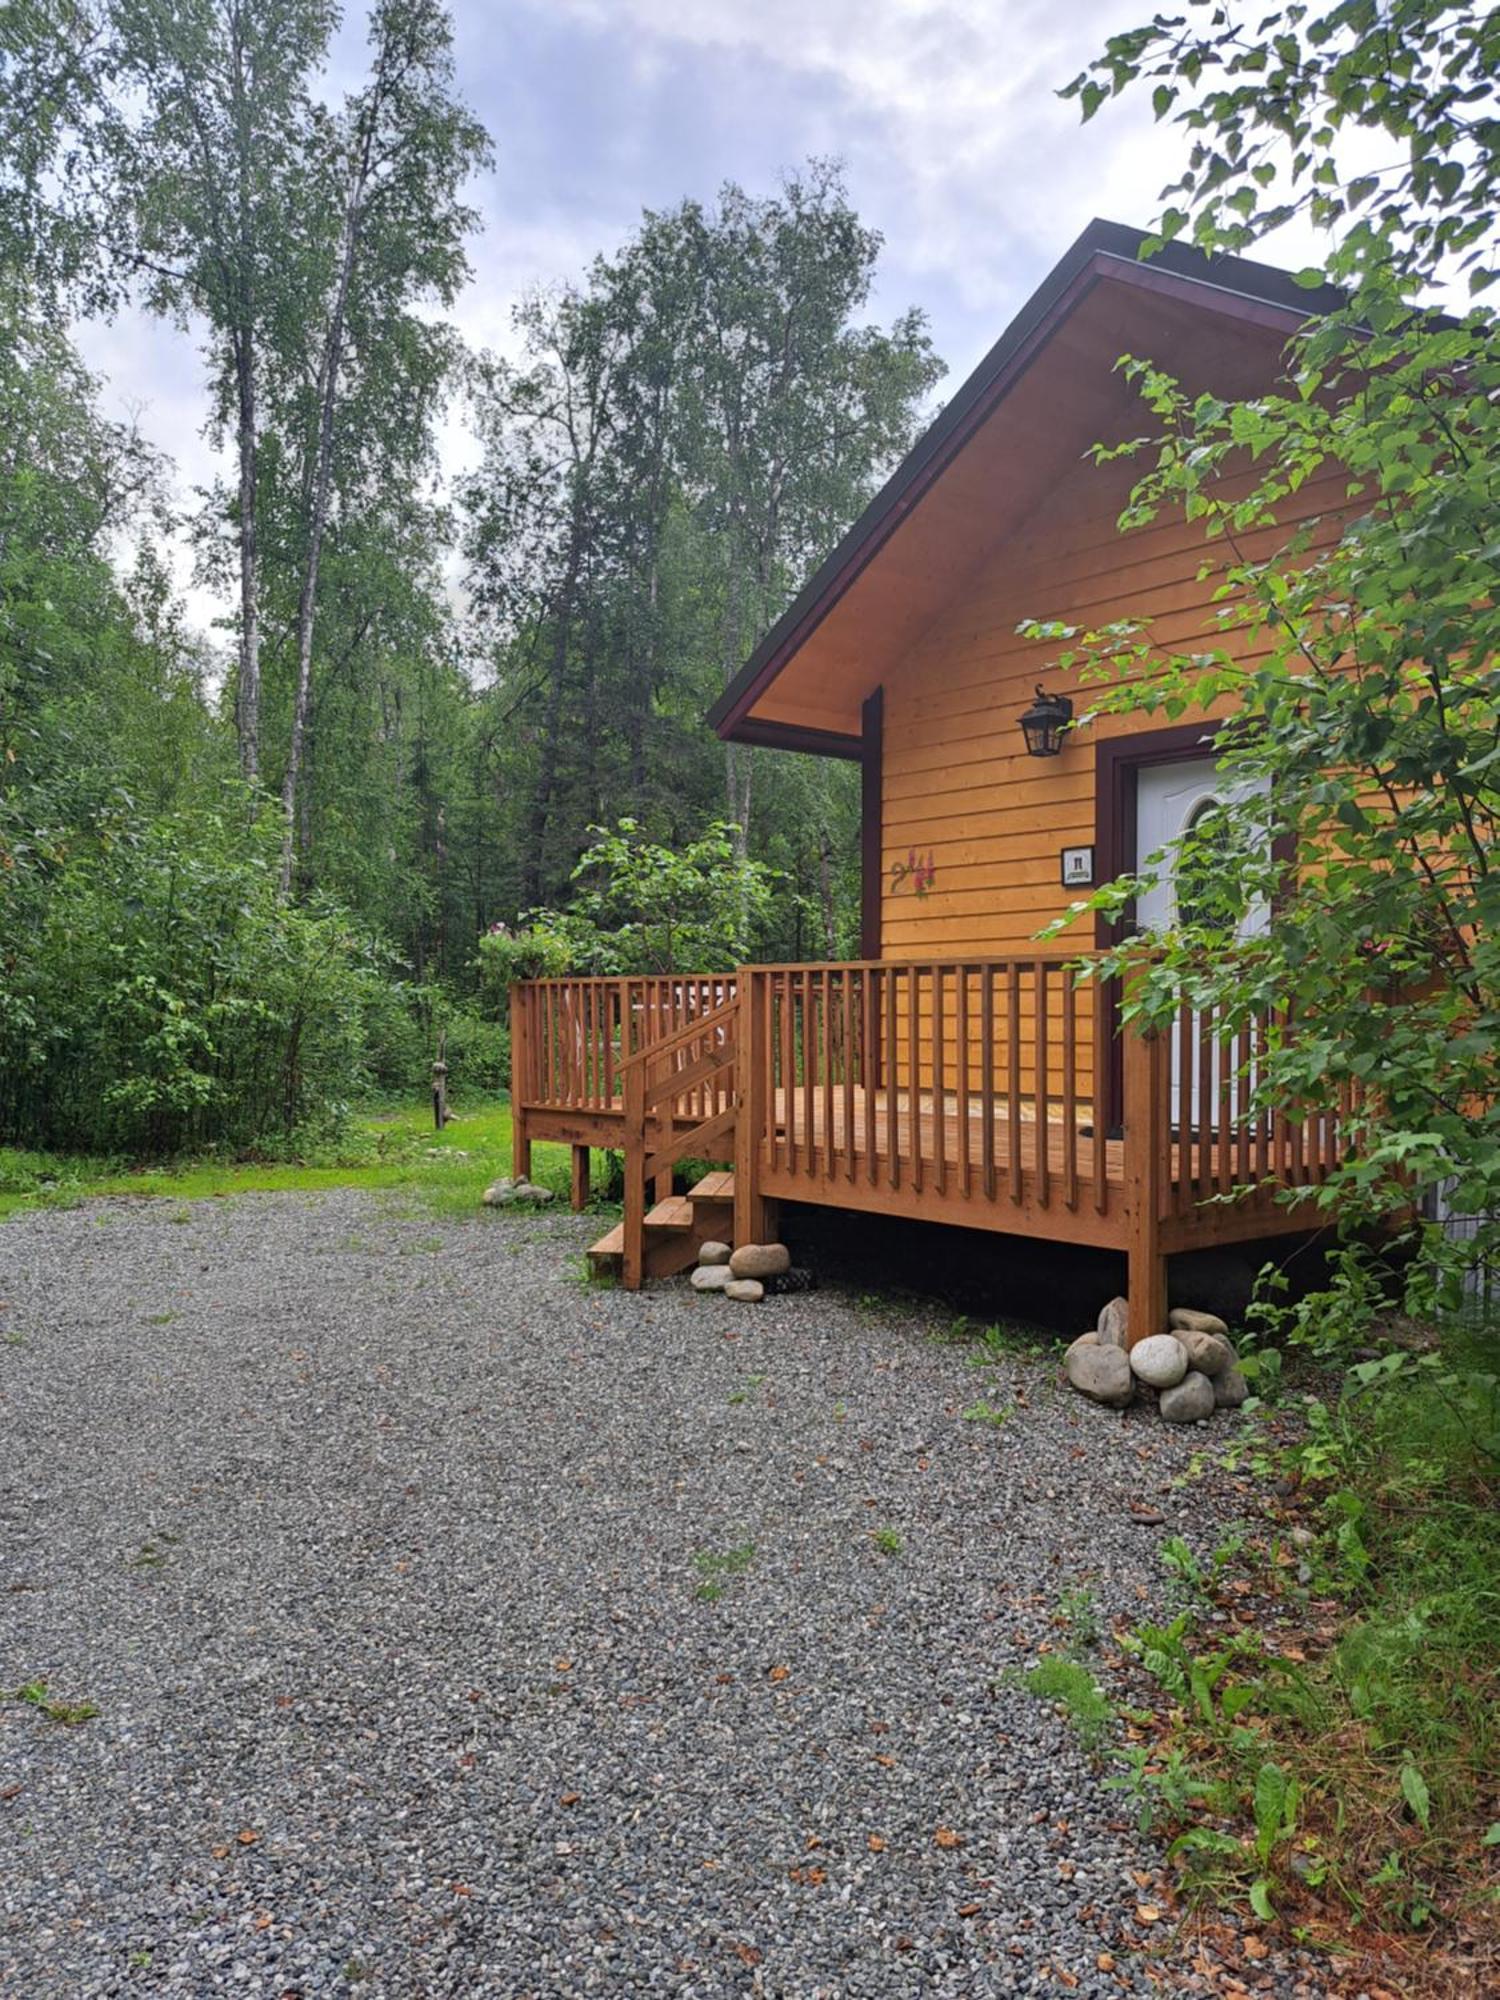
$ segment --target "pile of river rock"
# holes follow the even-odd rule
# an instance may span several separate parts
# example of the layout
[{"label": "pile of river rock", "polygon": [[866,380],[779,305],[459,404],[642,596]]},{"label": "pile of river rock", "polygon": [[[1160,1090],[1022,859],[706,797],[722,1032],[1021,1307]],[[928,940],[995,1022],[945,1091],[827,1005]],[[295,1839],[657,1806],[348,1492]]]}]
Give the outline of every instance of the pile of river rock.
[{"label": "pile of river rock", "polygon": [[519,1203],[544,1205],[554,1201],[554,1190],[534,1184],[527,1180],[504,1176],[486,1188],[482,1196],[483,1205],[507,1207]]},{"label": "pile of river rock", "polygon": [[1174,1307],[1168,1315],[1169,1331],[1148,1336],[1129,1347],[1127,1301],[1116,1297],[1100,1312],[1098,1326],[1072,1343],[1064,1361],[1071,1386],[1094,1401],[1120,1410],[1137,1401],[1154,1401],[1163,1420],[1177,1425],[1205,1421],[1219,1408],[1238,1408],[1250,1393],[1225,1321],[1210,1313]]},{"label": "pile of river rock", "polygon": [[727,1243],[708,1241],[700,1246],[697,1266],[691,1274],[691,1285],[699,1292],[721,1292],[726,1298],[740,1302],[759,1302],[790,1270],[790,1252],[782,1244],[746,1245],[733,1249]]}]

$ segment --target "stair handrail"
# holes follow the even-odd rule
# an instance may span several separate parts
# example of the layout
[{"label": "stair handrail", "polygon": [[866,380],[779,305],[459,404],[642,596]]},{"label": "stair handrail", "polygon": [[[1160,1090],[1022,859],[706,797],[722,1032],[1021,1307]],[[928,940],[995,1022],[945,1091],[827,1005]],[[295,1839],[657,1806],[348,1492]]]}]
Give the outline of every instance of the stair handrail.
[{"label": "stair handrail", "polygon": [[640,1048],[621,1058],[615,1069],[616,1078],[624,1079],[628,1072],[648,1059],[666,1055],[691,1042],[706,1029],[712,1028],[739,1011],[739,996],[736,992],[664,1037],[643,1043]]},{"label": "stair handrail", "polygon": [[[733,1091],[727,1108],[716,1112],[680,1138],[673,1136],[668,1103],[668,1138],[647,1161],[648,1060],[669,1055],[725,1025],[734,1023],[739,1011],[739,991],[663,1039],[647,1044],[627,1058],[619,1068],[624,1100],[623,1136],[625,1157],[623,1214],[622,1281],[627,1290],[638,1289],[644,1274],[646,1195],[649,1163],[664,1172],[697,1141],[732,1130],[737,1110]],[[722,1068],[729,1068],[739,1060],[736,1041],[727,1041],[722,1050]]]}]

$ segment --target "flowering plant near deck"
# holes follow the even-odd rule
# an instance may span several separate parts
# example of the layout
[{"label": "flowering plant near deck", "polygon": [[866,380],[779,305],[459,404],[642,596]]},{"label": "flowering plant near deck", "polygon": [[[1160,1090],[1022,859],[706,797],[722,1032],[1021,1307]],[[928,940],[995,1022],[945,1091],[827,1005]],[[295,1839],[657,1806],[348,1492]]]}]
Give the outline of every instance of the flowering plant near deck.
[{"label": "flowering plant near deck", "polygon": [[[1296,215],[1325,232],[1327,255],[1300,274],[1311,308],[1273,392],[1243,401],[1189,392],[1146,357],[1123,361],[1152,418],[1151,435],[1097,457],[1137,456],[1145,467],[1121,525],[1134,528],[1173,508],[1204,525],[1205,571],[1218,577],[1221,633],[1189,652],[1161,643],[1149,623],[1080,630],[1058,620],[1028,629],[1065,647],[1057,661],[1094,685],[1093,712],[1156,711],[1176,719],[1233,704],[1216,744],[1233,778],[1267,781],[1188,840],[1236,847],[1244,865],[1215,872],[1205,851],[1195,876],[1216,886],[1133,982],[1131,1007],[1163,1021],[1183,993],[1234,1023],[1274,1006],[1296,1023],[1274,1041],[1259,1080],[1260,1099],[1296,1113],[1329,1105],[1343,1085],[1361,1093],[1347,1158],[1309,1198],[1355,1223],[1404,1218],[1414,1200],[1439,1191],[1476,1225],[1459,1241],[1428,1223],[1408,1303],[1432,1304],[1432,1274],[1451,1298],[1475,1266],[1494,1267],[1500,1244],[1500,332],[1484,294],[1495,280],[1500,178],[1500,38],[1493,13],[1417,0],[1394,7],[1289,8],[1246,30],[1220,4],[1113,39],[1094,70],[1071,86],[1086,110],[1149,78],[1157,114],[1185,125],[1193,148],[1156,242],[1187,234],[1206,252],[1241,252]],[[1346,173],[1343,136],[1354,127],[1379,136],[1393,164]],[[1329,518],[1280,528],[1312,481],[1334,479]],[[1154,869],[1099,890],[1090,906],[1118,916]],[[1457,316],[1440,316],[1428,303],[1437,287],[1469,294]],[[1242,919],[1258,903],[1276,909],[1264,935],[1241,937]],[[1129,973],[1137,951],[1127,941],[1098,969]]]},{"label": "flowering plant near deck", "polygon": [[480,940],[480,963],[487,977],[502,991],[515,980],[576,974],[596,976],[730,970],[752,956],[752,942],[766,922],[780,872],[736,853],[733,827],[715,822],[700,838],[676,849],[648,840],[636,820],[626,817],[611,830],[591,828],[594,839],[573,870],[576,893],[567,909],[530,911],[514,933],[499,925]]}]

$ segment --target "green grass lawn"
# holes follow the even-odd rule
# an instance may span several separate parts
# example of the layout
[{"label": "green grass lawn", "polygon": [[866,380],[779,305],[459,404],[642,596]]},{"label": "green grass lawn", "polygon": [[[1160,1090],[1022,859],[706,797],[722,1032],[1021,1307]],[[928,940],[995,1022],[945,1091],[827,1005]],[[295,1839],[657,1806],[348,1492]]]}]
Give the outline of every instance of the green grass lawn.
[{"label": "green grass lawn", "polygon": [[[477,1207],[485,1186],[511,1169],[512,1126],[508,1103],[498,1098],[478,1098],[455,1108],[452,1121],[440,1135],[433,1130],[430,1105],[425,1100],[367,1110],[356,1117],[343,1139],[301,1161],[253,1161],[206,1158],[135,1168],[124,1162],[0,1148],[0,1219],[20,1209],[69,1204],[90,1196],[123,1195],[193,1199],[269,1190],[312,1190],[337,1187],[408,1190],[437,1212],[458,1213]],[[533,1148],[533,1179],[566,1199],[569,1186],[569,1152],[562,1146],[538,1144]],[[605,1155],[593,1154],[594,1187],[605,1185]]]}]

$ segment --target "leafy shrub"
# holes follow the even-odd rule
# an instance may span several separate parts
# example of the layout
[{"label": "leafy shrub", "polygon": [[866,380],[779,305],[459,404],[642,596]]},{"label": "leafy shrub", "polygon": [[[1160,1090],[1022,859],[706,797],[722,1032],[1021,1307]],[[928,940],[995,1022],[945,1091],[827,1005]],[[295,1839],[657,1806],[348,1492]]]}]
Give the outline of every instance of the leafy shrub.
[{"label": "leafy shrub", "polygon": [[594,839],[574,870],[575,896],[567,910],[533,910],[517,932],[498,924],[480,940],[479,965],[488,989],[499,996],[515,981],[572,974],[602,976],[730,969],[747,959],[753,937],[766,919],[778,871],[736,855],[733,827],[716,822],[698,839],[676,850],[647,840],[635,819],[621,818],[613,831],[592,827]]},{"label": "leafy shrub", "polygon": [[8,863],[0,880],[0,1136],[42,1147],[155,1156],[212,1144],[252,1147],[301,1128],[332,1124],[370,1085],[368,1017],[387,969],[378,946],[345,913],[330,907],[298,908],[277,898],[272,828],[246,826],[234,810],[146,816],[121,797],[79,833],[22,827],[14,807],[0,808],[0,849]]}]

